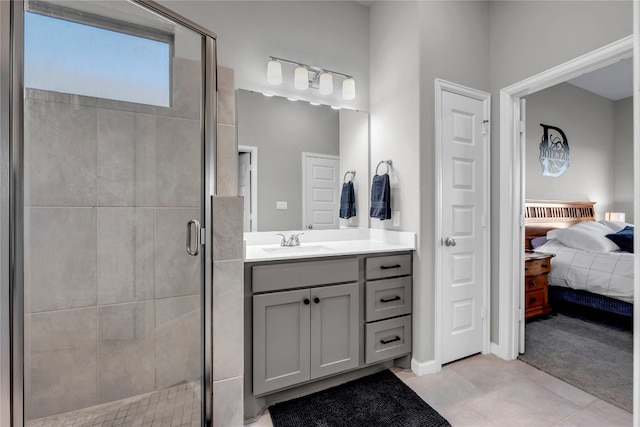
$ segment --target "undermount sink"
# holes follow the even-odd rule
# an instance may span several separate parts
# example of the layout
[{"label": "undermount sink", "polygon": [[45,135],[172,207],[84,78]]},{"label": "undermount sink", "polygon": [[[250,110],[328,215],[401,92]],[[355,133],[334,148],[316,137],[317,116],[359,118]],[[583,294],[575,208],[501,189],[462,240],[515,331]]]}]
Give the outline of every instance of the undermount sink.
[{"label": "undermount sink", "polygon": [[324,251],[328,251],[329,249],[328,247],[320,245],[302,245],[300,246],[287,246],[267,248],[262,248],[265,252],[273,254],[294,253],[311,253]]}]

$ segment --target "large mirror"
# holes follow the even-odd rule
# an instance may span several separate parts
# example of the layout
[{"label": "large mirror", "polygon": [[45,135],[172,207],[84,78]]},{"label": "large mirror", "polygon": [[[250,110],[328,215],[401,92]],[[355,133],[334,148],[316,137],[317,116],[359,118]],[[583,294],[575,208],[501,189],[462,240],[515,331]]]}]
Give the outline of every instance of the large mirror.
[{"label": "large mirror", "polygon": [[[304,101],[296,101],[240,89],[237,96],[238,124],[239,193],[245,197],[245,231],[274,231],[360,227],[368,227],[369,127],[367,113],[350,110],[337,110],[325,105],[313,105]],[[356,216],[346,219],[339,218],[339,203],[343,182],[352,180],[354,186],[356,203]]]}]

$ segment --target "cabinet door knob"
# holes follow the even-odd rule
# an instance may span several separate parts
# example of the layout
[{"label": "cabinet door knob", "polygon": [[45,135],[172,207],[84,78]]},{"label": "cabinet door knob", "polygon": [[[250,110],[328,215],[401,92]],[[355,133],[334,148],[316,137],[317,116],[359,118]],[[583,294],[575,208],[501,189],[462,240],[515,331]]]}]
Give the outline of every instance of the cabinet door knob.
[{"label": "cabinet door knob", "polygon": [[310,304],[310,300],[307,298],[306,297],[303,301],[305,305],[309,305]]},{"label": "cabinet door knob", "polygon": [[314,303],[318,304],[320,301],[321,300],[317,297],[315,297],[313,301],[314,301]]}]

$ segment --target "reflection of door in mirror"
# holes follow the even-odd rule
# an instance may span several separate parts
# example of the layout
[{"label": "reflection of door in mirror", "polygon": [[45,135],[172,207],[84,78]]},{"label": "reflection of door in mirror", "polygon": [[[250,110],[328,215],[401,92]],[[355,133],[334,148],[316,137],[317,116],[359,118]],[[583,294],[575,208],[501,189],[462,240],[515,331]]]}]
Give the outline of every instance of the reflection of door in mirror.
[{"label": "reflection of door in mirror", "polygon": [[334,229],[339,228],[338,218],[339,208],[339,156],[303,152],[303,187],[303,228],[310,229]]},{"label": "reflection of door in mirror", "polygon": [[252,231],[257,231],[257,147],[249,146],[238,146],[238,195],[244,198],[244,224],[243,231],[247,232]]}]

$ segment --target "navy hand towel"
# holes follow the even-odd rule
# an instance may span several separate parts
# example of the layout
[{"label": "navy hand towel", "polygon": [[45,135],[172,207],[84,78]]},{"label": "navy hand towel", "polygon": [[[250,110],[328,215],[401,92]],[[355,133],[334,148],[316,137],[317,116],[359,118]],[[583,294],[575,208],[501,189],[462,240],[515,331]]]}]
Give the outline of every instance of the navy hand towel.
[{"label": "navy hand towel", "polygon": [[355,193],[353,184],[350,180],[349,182],[343,184],[340,202],[340,206],[339,217],[347,219],[356,216]]},{"label": "navy hand towel", "polygon": [[371,198],[370,217],[382,220],[391,219],[390,192],[390,185],[388,173],[383,175],[375,175],[373,178],[371,192]]}]

